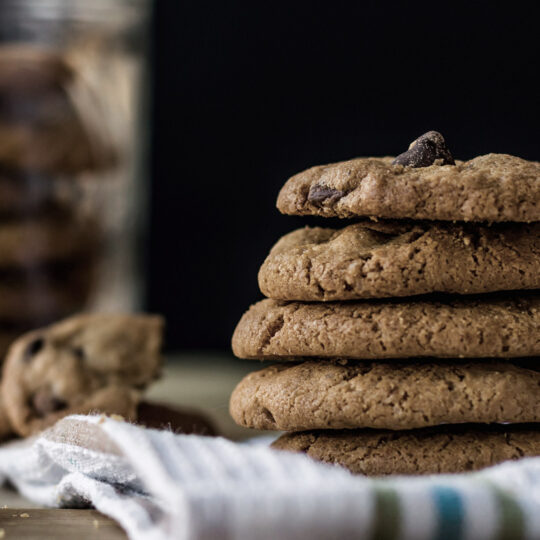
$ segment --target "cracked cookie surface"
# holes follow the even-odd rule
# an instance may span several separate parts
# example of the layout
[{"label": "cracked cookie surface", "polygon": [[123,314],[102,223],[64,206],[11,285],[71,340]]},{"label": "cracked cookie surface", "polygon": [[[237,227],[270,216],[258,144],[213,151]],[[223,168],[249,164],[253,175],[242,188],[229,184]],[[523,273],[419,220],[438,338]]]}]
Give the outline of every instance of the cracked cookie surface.
[{"label": "cracked cookie surface", "polygon": [[161,364],[160,353],[163,325],[163,319],[158,316],[136,315],[87,314],[75,316],[45,328],[28,333],[16,340],[10,348],[5,360],[2,383],[3,402],[11,425],[19,435],[26,436],[42,430],[68,414],[86,414],[92,412],[115,413],[130,419],[136,419],[136,409],[141,390],[159,374]]},{"label": "cracked cookie surface", "polygon": [[324,228],[305,228],[294,231],[281,238],[272,249],[259,271],[259,286],[264,295],[274,299],[310,301],[326,301],[407,296],[436,292],[470,294],[507,290],[540,289],[540,224],[496,224],[490,227],[477,225],[421,222],[374,222],[367,221],[347,226],[340,230]]},{"label": "cracked cookie surface", "polygon": [[540,422],[540,403],[538,399],[540,388],[540,372],[511,364],[492,362],[464,363],[459,362],[437,363],[369,363],[342,365],[309,361],[294,365],[279,364],[247,375],[234,390],[230,402],[230,414],[239,425],[251,428],[273,430],[298,431],[321,429],[345,429],[368,428],[400,430],[447,424],[476,423],[511,423]]},{"label": "cracked cookie surface", "polygon": [[355,474],[372,476],[396,474],[427,474],[456,473],[481,469],[504,461],[536,456],[540,456],[540,427],[536,425],[502,426],[446,426],[398,432],[371,430],[316,431],[284,434],[271,445],[277,449],[304,453],[316,460],[343,466]]},{"label": "cracked cookie surface", "polygon": [[466,358],[487,357],[520,357],[540,355],[540,296],[537,292],[519,295],[512,294],[441,300],[348,302],[318,303],[287,302],[265,299],[254,305],[243,315],[234,332],[232,345],[235,355],[241,358],[294,360],[299,357],[366,359],[420,357]]},{"label": "cracked cookie surface", "polygon": [[283,214],[300,215],[314,215],[345,218],[353,217],[405,218],[434,220],[540,222],[540,163],[526,160],[506,154],[488,154],[454,165],[435,165],[419,168],[405,167],[391,164],[392,158],[360,158],[333,164],[313,167],[290,178],[279,193],[277,207]]}]

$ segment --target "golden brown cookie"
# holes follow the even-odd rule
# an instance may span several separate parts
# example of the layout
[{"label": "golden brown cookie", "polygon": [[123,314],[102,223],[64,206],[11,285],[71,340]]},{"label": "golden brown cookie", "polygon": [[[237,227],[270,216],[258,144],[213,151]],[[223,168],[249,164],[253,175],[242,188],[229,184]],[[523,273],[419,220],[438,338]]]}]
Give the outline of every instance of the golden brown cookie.
[{"label": "golden brown cookie", "polygon": [[313,167],[290,178],[280,192],[277,203],[278,209],[285,214],[348,218],[353,217],[404,218],[434,220],[480,221],[497,222],[502,221],[525,222],[540,221],[540,163],[526,160],[506,154],[487,154],[468,161],[445,165],[436,164],[417,168],[392,164],[392,158],[360,158],[333,164]]},{"label": "golden brown cookie", "polygon": [[479,357],[520,357],[540,355],[540,294],[528,293],[439,300],[347,302],[319,303],[286,302],[266,299],[254,305],[243,315],[233,335],[232,345],[235,355],[242,358],[294,360],[299,357],[343,358],[360,359],[420,357],[474,358]]},{"label": "golden brown cookie", "polygon": [[62,417],[71,414],[84,414],[92,412],[117,413],[129,419],[135,419],[140,390],[158,375],[161,363],[160,356],[163,322],[159,316],[132,315],[87,314],[76,316],[45,328],[28,333],[18,339],[10,348],[5,360],[2,384],[4,403],[10,421],[16,433],[26,436],[46,428]]},{"label": "golden brown cookie", "polygon": [[383,221],[379,222],[363,221],[338,230],[322,228],[303,228],[286,235],[274,246],[259,272],[259,283],[262,293],[269,297],[282,300],[327,301],[408,296],[435,292],[469,294],[507,290],[540,289],[540,223],[528,224],[495,224],[491,226],[437,222]]},{"label": "golden brown cookie", "polygon": [[231,396],[230,411],[232,417],[241,426],[259,429],[297,431],[320,429],[345,429],[368,428],[402,430],[445,424],[474,423],[513,423],[540,422],[540,402],[538,395],[540,384],[540,372],[506,363],[489,362],[467,363],[363,363],[351,365],[337,365],[327,362],[310,362],[294,365],[276,365],[247,375],[238,385]]},{"label": "golden brown cookie", "polygon": [[540,456],[540,429],[538,425],[490,426],[467,425],[463,426],[445,426],[404,431],[356,430],[314,431],[284,434],[271,445],[277,449],[305,453],[313,459],[345,467],[355,474],[374,476],[398,474],[403,475],[416,475],[463,472],[477,470],[509,460],[515,460],[525,457]]}]

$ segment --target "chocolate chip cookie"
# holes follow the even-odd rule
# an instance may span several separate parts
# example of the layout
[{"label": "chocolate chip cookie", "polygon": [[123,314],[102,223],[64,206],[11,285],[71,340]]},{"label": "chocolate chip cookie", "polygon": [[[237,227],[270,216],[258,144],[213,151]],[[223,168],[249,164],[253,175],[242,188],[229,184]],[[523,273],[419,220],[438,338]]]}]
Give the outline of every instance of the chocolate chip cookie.
[{"label": "chocolate chip cookie", "polygon": [[79,101],[83,102],[89,92],[84,81],[59,53],[36,46],[0,46],[0,164],[13,169],[23,169],[41,173],[69,175],[90,170],[102,169],[111,166],[115,160],[114,152],[105,134],[96,131],[96,118],[85,118],[84,108]]},{"label": "chocolate chip cookie", "polygon": [[135,419],[141,389],[157,376],[160,368],[160,350],[162,337],[163,321],[159,316],[129,315],[88,314],[76,316],[40,330],[36,330],[21,337],[10,347],[4,365],[2,389],[6,411],[13,429],[20,435],[26,436],[46,428],[62,417],[71,414],[84,414],[94,411],[119,414],[129,419]]},{"label": "chocolate chip cookie", "polygon": [[319,429],[345,429],[368,428],[402,430],[445,424],[478,423],[515,423],[540,422],[540,402],[537,397],[540,384],[540,372],[508,363],[489,362],[465,363],[456,362],[440,363],[364,363],[345,365],[309,361],[295,365],[276,365],[247,375],[234,390],[230,402],[230,414],[239,425],[251,428],[273,430],[299,431]]},{"label": "chocolate chip cookie", "polygon": [[259,283],[262,293],[271,298],[286,300],[317,301],[347,300],[407,296],[436,292],[470,294],[504,290],[540,289],[540,224],[497,224],[490,226],[436,222],[377,222],[363,221],[338,230],[325,228],[303,228],[286,235],[274,246],[259,272]]},{"label": "chocolate chip cookie", "polygon": [[41,212],[22,219],[4,220],[0,225],[0,269],[16,267],[22,267],[26,268],[42,266],[55,261],[71,258],[80,257],[96,250],[99,239],[99,230],[95,220],[82,216],[78,216],[67,207],[60,205],[55,205]]},{"label": "chocolate chip cookie", "polygon": [[27,270],[23,268],[12,272],[0,272],[0,324],[8,323],[20,327],[35,327],[61,319],[84,308],[92,290],[95,276],[95,264],[91,258],[69,260],[66,264],[46,266],[37,270],[33,269]]},{"label": "chocolate chip cookie", "polygon": [[477,470],[509,460],[514,460],[526,457],[540,456],[540,430],[537,425],[491,426],[468,425],[464,426],[445,426],[397,432],[393,431],[363,430],[314,431],[285,434],[271,445],[277,449],[304,453],[316,460],[343,466],[355,474],[374,476],[398,474],[415,475],[446,473],[456,473]]},{"label": "chocolate chip cookie", "polygon": [[166,429],[176,433],[205,435],[208,436],[217,436],[217,431],[211,420],[199,411],[178,407],[170,404],[142,401],[138,404],[137,411],[137,423],[147,428],[160,429]]},{"label": "chocolate chip cookie", "polygon": [[402,165],[400,161],[393,165],[393,158],[360,158],[333,164],[313,167],[290,178],[279,193],[277,208],[284,214],[348,218],[355,217],[402,218],[433,220],[504,222],[529,222],[540,221],[540,163],[505,154],[487,154],[467,161],[450,164],[440,159],[427,166]]},{"label": "chocolate chip cookie", "polygon": [[10,171],[5,169],[0,166],[0,216],[18,216],[31,214],[42,210],[44,206],[50,203],[54,196],[53,184],[51,179],[37,173],[26,173]]},{"label": "chocolate chip cookie", "polygon": [[298,357],[343,358],[360,359],[422,357],[503,357],[520,357],[540,355],[540,295],[536,292],[522,295],[512,294],[455,299],[411,301],[395,300],[363,302],[311,303],[288,302],[266,299],[254,305],[243,315],[233,335],[232,344],[234,354],[241,358],[267,359],[278,358],[292,360]]}]

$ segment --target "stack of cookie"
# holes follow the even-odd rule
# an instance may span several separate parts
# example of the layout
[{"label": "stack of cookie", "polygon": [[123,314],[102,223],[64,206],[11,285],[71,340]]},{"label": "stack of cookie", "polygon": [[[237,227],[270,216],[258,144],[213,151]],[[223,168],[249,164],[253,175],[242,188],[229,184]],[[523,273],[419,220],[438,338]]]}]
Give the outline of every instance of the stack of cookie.
[{"label": "stack of cookie", "polygon": [[90,292],[99,236],[96,221],[82,213],[77,207],[80,189],[73,179],[82,173],[109,166],[112,162],[111,152],[99,137],[92,136],[76,102],[78,81],[77,74],[59,53],[28,46],[1,46],[0,51],[0,357],[10,341],[21,332],[64,316],[83,307]]},{"label": "stack of cookie", "polygon": [[242,317],[233,337],[233,351],[239,357],[283,362],[248,375],[233,392],[229,411],[238,424],[252,428],[289,431],[273,443],[276,448],[305,452],[315,459],[344,466],[356,473],[371,474],[456,472],[476,469],[509,459],[540,454],[540,374],[536,357],[540,354],[540,272],[540,164],[508,155],[491,154],[455,163],[439,132],[429,132],[418,139],[398,158],[364,158],[310,169],[291,178],[279,194],[278,209],[287,214],[364,219],[346,222],[343,229],[305,228],[288,234],[275,245],[259,272],[259,285],[268,298],[256,304]]}]

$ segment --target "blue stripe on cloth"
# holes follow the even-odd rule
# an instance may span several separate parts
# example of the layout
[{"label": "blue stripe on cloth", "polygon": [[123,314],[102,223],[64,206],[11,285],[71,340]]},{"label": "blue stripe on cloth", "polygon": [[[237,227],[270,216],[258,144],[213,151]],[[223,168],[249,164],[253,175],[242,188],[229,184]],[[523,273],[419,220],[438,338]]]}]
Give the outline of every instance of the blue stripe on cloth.
[{"label": "blue stripe on cloth", "polygon": [[463,534],[464,513],[463,502],[459,493],[456,489],[445,486],[434,486],[432,492],[438,518],[437,523],[437,527],[434,533],[434,538],[438,540],[454,540],[462,538]]}]

